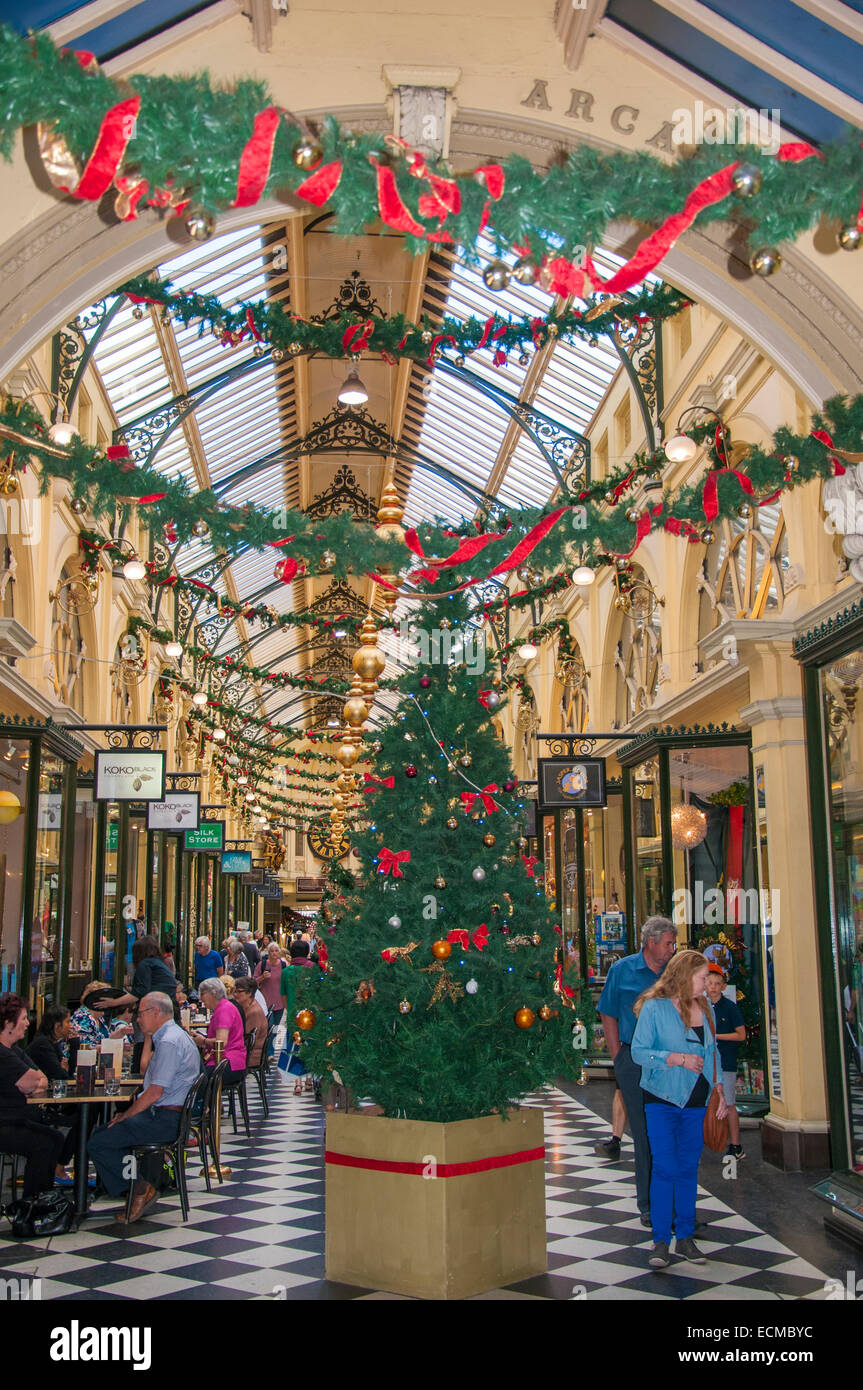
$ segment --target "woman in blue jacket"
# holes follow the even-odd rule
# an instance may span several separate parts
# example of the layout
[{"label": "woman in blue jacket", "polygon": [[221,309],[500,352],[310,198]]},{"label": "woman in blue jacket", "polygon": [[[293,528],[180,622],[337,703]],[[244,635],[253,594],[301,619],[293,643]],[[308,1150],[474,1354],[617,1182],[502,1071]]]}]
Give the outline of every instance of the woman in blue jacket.
[{"label": "woman in blue jacket", "polygon": [[632,1060],[642,1067],[641,1081],[652,1160],[650,1204],[654,1249],[649,1262],[653,1268],[664,1268],[670,1263],[669,1246],[674,1221],[677,1254],[700,1265],[706,1261],[693,1240],[698,1168],[703,1145],[703,1123],[715,1073],[720,1096],[719,1119],[727,1113],[718,1058],[713,1010],[704,992],[710,964],[702,953],[686,949],[675,954],[656,983],[643,993],[634,1005],[637,1022],[631,1046]]}]

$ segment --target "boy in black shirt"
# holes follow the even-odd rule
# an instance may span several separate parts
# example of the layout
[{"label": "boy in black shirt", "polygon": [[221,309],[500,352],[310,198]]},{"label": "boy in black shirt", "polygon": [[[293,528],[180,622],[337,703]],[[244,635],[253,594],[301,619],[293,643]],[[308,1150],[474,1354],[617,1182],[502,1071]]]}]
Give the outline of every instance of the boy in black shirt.
[{"label": "boy in black shirt", "polygon": [[745,1155],[740,1142],[740,1126],[736,1103],[737,1056],[739,1044],[745,1041],[746,1033],[742,1015],[736,1004],[723,993],[726,982],[725,974],[717,964],[711,963],[706,988],[706,993],[714,1009],[716,1020],[716,1034],[722,1069],[723,1088],[728,1109],[729,1133],[729,1145],[725,1155],[740,1159]]}]

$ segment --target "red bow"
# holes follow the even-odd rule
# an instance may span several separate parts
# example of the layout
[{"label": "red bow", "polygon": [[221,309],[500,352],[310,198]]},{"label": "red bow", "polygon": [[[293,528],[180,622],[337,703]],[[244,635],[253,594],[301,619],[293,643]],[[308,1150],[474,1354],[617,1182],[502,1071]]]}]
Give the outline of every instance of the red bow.
[{"label": "red bow", "polygon": [[489,705],[488,701],[491,694],[493,693],[491,689],[483,689],[478,694],[478,700],[485,709],[489,710]]},{"label": "red bow", "polygon": [[450,931],[447,935],[447,941],[460,945],[462,949],[469,950],[470,941],[481,952],[488,943],[488,926],[484,923],[471,934],[467,930],[457,929]]},{"label": "red bow", "polygon": [[378,873],[386,874],[391,872],[393,877],[404,877],[403,871],[398,867],[400,863],[409,862],[412,854],[409,850],[394,852],[384,846],[380,851],[379,856]]},{"label": "red bow", "polygon": [[492,794],[500,791],[496,783],[490,783],[481,792],[461,792],[461,798],[468,813],[472,811],[474,801],[479,796],[487,813],[491,813],[497,808]]},{"label": "red bow", "polygon": [[525,865],[527,875],[533,879],[535,876],[535,867],[538,862],[537,857],[522,855],[522,859]]},{"label": "red bow", "polygon": [[375,786],[393,789],[395,780],[394,775],[384,779],[380,779],[372,774],[364,773],[364,779],[367,785],[363,789],[364,792],[372,792]]}]

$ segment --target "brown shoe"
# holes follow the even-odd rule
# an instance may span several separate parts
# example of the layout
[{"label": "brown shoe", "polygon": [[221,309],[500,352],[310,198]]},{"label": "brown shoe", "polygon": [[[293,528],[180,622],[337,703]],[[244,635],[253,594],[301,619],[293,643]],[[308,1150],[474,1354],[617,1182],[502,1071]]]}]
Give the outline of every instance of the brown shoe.
[{"label": "brown shoe", "polygon": [[[144,1182],[140,1188],[136,1187],[128,1218],[128,1224],[132,1224],[142,1219],[145,1214],[155,1205],[159,1198],[159,1194],[152,1184]],[[116,1218],[126,1223],[125,1211]]]}]

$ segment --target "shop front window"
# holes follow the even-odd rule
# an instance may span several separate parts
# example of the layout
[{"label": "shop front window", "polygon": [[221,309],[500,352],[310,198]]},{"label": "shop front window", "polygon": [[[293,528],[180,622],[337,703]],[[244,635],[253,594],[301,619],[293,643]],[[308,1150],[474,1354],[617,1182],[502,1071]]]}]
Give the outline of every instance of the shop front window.
[{"label": "shop front window", "polygon": [[4,738],[0,743],[0,927],[0,992],[20,992],[20,954],[25,854],[27,793],[27,772],[29,767],[30,745],[28,741]]},{"label": "shop front window", "polygon": [[641,926],[649,917],[664,912],[664,896],[662,851],[660,825],[660,795],[658,759],[653,758],[635,768],[633,805],[634,811],[635,872],[635,921]]},{"label": "shop front window", "polygon": [[60,878],[63,819],[63,789],[65,765],[59,758],[43,750],[40,765],[35,854],[35,871],[31,936],[31,978],[30,1003],[40,1017],[45,1005],[56,1001],[58,985],[62,891]]},{"label": "shop front window", "polygon": [[623,896],[623,868],[624,864],[622,795],[609,793],[607,807],[582,811],[583,826],[587,957],[589,982],[599,984],[603,982],[612,965],[628,953],[625,907]]},{"label": "shop front window", "polygon": [[96,808],[91,787],[78,786],[76,790],[73,859],[74,870],[71,877],[69,953],[67,996],[73,1000],[78,999],[84,987],[92,979],[93,953],[93,920],[92,867],[94,863]]},{"label": "shop front window", "polygon": [[725,971],[727,996],[739,1007],[748,1033],[738,1052],[738,1092],[758,1097],[766,1095],[762,1045],[763,1005],[761,957],[761,899],[756,873],[748,747],[730,744],[707,747],[676,747],[669,749],[669,771],[672,871],[672,915],[679,932],[678,943],[701,951]]},{"label": "shop front window", "polygon": [[863,731],[858,703],[863,667],[863,649],[841,657],[821,671],[821,693],[829,759],[829,805],[832,857],[834,960],[836,965],[841,1027],[841,1044],[845,1103],[853,1169],[863,1174],[863,772]]}]

